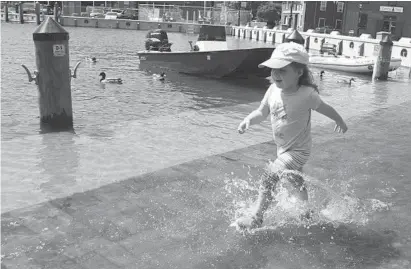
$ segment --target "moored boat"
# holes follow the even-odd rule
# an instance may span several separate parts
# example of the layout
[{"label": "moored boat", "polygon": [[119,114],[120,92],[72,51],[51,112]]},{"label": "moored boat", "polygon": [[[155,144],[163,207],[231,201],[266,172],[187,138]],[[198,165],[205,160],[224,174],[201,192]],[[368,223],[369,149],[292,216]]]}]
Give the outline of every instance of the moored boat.
[{"label": "moored boat", "polygon": [[[359,57],[361,56],[353,57],[344,56],[326,55],[310,55],[310,66],[316,67],[318,68],[334,70],[347,72],[363,74],[372,74],[375,61],[375,57]],[[401,66],[401,58],[392,57],[390,63],[390,67],[389,71],[393,71]]]},{"label": "moored boat", "polygon": [[172,71],[180,73],[217,78],[228,77],[247,77],[251,75],[255,76],[266,77],[270,74],[270,70],[262,68],[258,68],[258,64],[269,58],[274,48],[258,48],[236,49],[228,49],[226,40],[225,27],[212,25],[202,25],[200,31],[197,42],[194,46],[190,43],[191,49],[186,51],[176,51],[168,52],[156,50],[151,50],[139,51],[138,54],[140,61],[140,69],[147,69],[158,73]]}]

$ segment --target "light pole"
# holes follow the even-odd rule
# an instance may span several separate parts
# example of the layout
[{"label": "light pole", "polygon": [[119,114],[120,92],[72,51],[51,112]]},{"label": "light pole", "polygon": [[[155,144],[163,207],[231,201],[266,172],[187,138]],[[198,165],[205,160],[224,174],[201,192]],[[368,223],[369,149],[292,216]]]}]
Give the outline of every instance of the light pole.
[{"label": "light pole", "polygon": [[238,26],[240,26],[240,15],[241,7],[241,3],[239,0],[238,5]]},{"label": "light pole", "polygon": [[359,9],[359,14],[357,28],[357,36],[359,36],[360,28],[361,24],[360,26],[361,19],[362,13],[361,15],[362,9],[362,4],[360,4],[358,5]]},{"label": "light pole", "polygon": [[335,17],[336,11],[338,7],[338,1],[333,1],[334,5],[333,10],[333,22],[332,20],[333,26],[333,30],[335,30],[336,22]]},{"label": "light pole", "polygon": [[205,21],[206,15],[206,1],[204,1],[204,8],[203,17]]},{"label": "light pole", "polygon": [[294,1],[291,1],[290,14],[290,19],[288,25],[289,23],[288,27],[291,28],[292,23],[293,19],[293,13],[292,13],[293,11]]}]

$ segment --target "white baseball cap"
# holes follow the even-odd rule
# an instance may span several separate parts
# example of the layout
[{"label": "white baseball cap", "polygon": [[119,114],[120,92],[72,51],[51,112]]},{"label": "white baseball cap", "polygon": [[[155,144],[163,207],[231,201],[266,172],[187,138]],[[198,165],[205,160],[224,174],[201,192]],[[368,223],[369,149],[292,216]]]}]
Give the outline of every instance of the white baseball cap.
[{"label": "white baseball cap", "polygon": [[309,56],[304,47],[301,45],[294,42],[288,43],[283,43],[277,46],[274,50],[270,58],[257,66],[260,68],[265,67],[276,69],[282,68],[293,62],[295,62],[307,65],[309,62]]}]

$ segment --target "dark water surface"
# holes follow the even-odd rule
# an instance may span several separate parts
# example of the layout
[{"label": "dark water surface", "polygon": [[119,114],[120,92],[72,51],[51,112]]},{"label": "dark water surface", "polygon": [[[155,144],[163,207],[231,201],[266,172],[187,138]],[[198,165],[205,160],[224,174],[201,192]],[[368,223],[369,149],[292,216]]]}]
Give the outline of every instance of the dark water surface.
[{"label": "dark water surface", "polygon": [[[77,72],[77,78],[72,80],[72,95],[75,134],[67,133],[39,134],[39,115],[36,84],[27,82],[27,75],[20,65],[25,64],[31,71],[35,70],[34,44],[32,40],[33,24],[9,24],[1,23],[1,197],[2,213],[92,189],[182,163],[252,146],[272,140],[269,122],[253,127],[247,135],[239,136],[235,129],[244,116],[257,107],[268,85],[264,80],[216,80],[173,74],[169,74],[164,82],[156,80],[150,73],[139,70],[137,52],[142,49],[146,32],[109,29],[79,28],[66,28],[70,35],[70,63],[73,68],[77,61],[84,60]],[[268,213],[267,224],[268,228],[251,237],[233,234],[224,243],[218,236],[221,231],[209,231],[202,237],[198,235],[198,240],[209,245],[198,254],[200,263],[178,263],[180,268],[411,268],[410,190],[410,171],[400,169],[409,166],[411,146],[410,140],[404,137],[411,128],[410,121],[400,118],[410,116],[411,82],[406,76],[408,69],[401,69],[390,74],[389,82],[372,83],[370,77],[326,71],[323,80],[318,79],[319,70],[313,70],[323,99],[335,107],[346,120],[350,130],[346,135],[331,143],[328,136],[322,135],[330,120],[313,112],[313,136],[315,146],[320,146],[310,161],[306,173],[312,177],[311,187],[312,207],[329,198],[328,205],[318,209],[319,216],[308,229],[290,214],[294,202],[278,196],[280,203]],[[219,202],[230,200],[225,216],[230,220],[248,204],[256,194],[256,181],[249,177],[245,169],[221,176],[226,185]],[[169,37],[175,50],[189,49],[188,40],[195,40],[196,36],[170,32]],[[125,84],[100,87],[98,73],[105,71],[108,77],[121,77]],[[269,45],[228,37],[229,48],[240,48]],[[374,124],[372,118],[378,119],[382,113],[391,126]],[[96,57],[99,61],[94,65],[84,61],[85,56]],[[367,143],[357,145],[355,137],[370,137]],[[321,164],[315,161],[329,155],[336,156]],[[352,77],[357,80],[350,86],[341,82]],[[142,268],[152,268],[147,261]],[[203,229],[199,228],[192,233],[200,233]],[[210,259],[222,252],[218,259]],[[394,112],[384,113],[396,107]],[[166,250],[171,256],[174,250]]]}]

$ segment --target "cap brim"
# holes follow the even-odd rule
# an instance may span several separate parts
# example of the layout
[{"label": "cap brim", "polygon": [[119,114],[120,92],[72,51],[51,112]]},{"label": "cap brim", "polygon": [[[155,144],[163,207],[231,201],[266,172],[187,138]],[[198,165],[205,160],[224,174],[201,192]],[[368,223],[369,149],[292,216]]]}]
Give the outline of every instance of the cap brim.
[{"label": "cap brim", "polygon": [[282,68],[290,64],[291,62],[291,61],[276,59],[269,59],[264,62],[258,65],[259,68],[268,67],[268,68],[277,69]]}]

